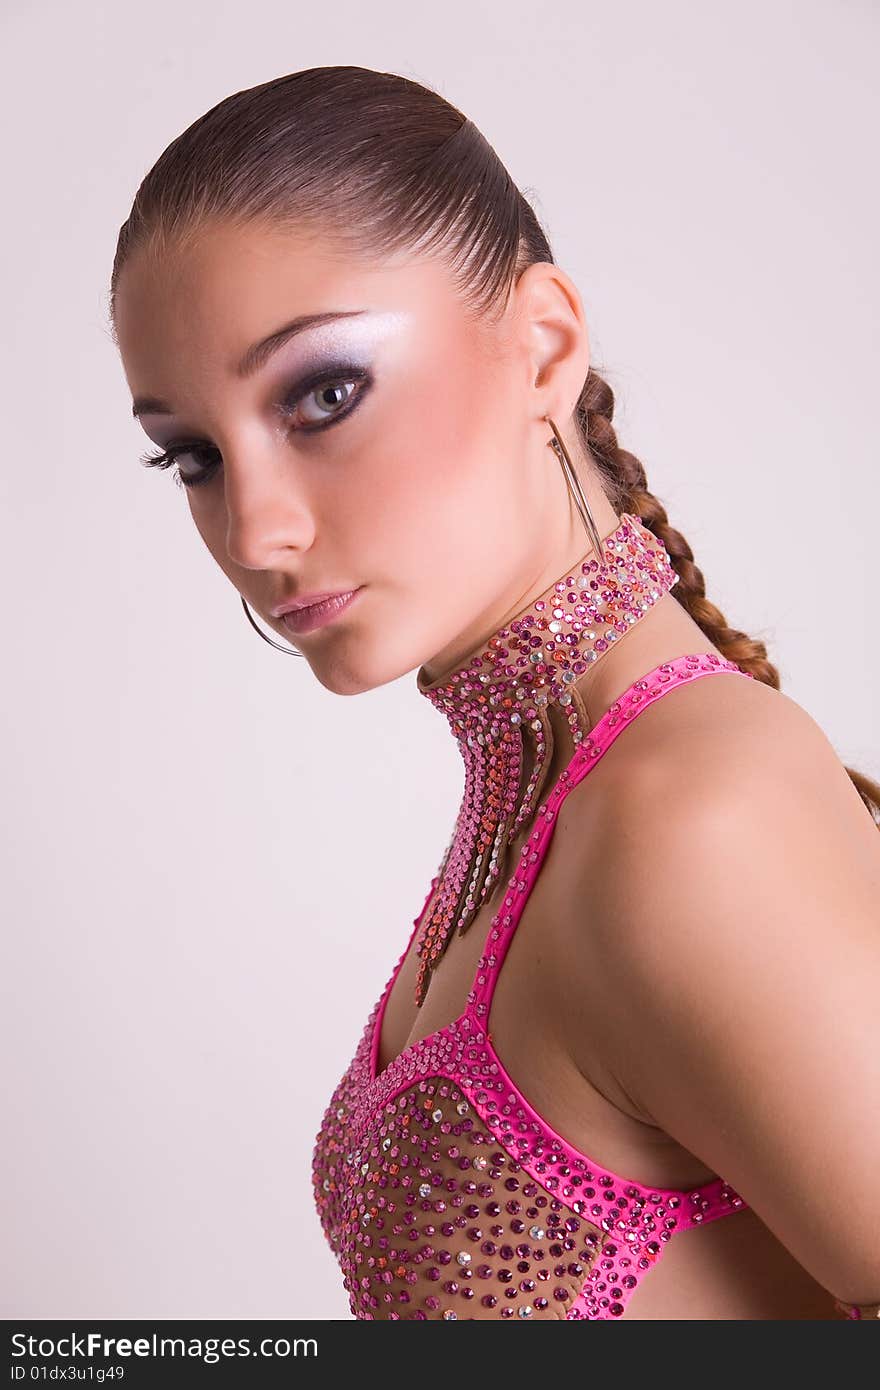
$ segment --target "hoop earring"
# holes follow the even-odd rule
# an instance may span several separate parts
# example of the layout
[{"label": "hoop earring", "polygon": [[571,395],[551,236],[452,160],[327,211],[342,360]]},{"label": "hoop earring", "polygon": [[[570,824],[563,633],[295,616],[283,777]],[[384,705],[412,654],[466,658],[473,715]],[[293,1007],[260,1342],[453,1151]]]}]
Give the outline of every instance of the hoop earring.
[{"label": "hoop earring", "polygon": [[544,416],[545,421],[550,425],[553,432],[553,438],[547,442],[559,459],[570,494],[581,517],[590,542],[596,553],[600,566],[603,562],[603,547],[594,518],[587,502],[566,447],[554,422],[549,416]]},{"label": "hoop earring", "polygon": [[304,653],[293,647],[287,647],[267,636],[262,631],[255,621],[252,615],[244,596],[240,596],[245,613],[251,625],[257,632],[260,637],[265,641],[280,651],[293,656],[304,657]]}]

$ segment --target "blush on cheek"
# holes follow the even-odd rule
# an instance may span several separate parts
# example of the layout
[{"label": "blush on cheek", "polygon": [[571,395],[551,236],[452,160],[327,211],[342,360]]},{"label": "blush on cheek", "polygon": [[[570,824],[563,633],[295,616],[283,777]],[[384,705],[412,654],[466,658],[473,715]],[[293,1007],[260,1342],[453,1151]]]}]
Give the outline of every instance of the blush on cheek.
[{"label": "blush on cheek", "polygon": [[340,489],[339,504],[347,493],[354,505],[344,513],[348,555],[368,555],[375,568],[362,573],[411,578],[423,584],[427,567],[446,576],[463,575],[481,549],[495,550],[498,522],[510,509],[509,487],[516,491],[516,468],[506,456],[507,438],[517,428],[502,367],[493,366],[484,347],[479,351],[472,329],[448,318],[449,292],[444,290],[443,306],[412,342],[405,361],[378,385],[376,408],[370,416],[369,439],[353,460],[349,488]]}]

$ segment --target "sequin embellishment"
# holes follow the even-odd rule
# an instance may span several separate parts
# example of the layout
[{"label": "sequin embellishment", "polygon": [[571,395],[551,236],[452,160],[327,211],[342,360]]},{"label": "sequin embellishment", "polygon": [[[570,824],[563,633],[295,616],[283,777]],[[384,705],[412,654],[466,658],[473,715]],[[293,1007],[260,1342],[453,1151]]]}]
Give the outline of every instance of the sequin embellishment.
[{"label": "sequin embellishment", "polygon": [[[428,684],[419,670],[417,688],[448,720],[465,762],[465,785],[459,813],[437,875],[439,889],[422,925],[417,950],[420,960],[415,989],[417,1007],[423,1002],[432,973],[456,929],[462,935],[507,869],[508,852],[521,825],[531,817],[543,790],[555,743],[547,706],[559,705],[565,712],[575,746],[589,733],[589,721],[575,684],[578,678],[638,622],[679,581],[663,543],[633,514],[624,513],[615,529],[602,540],[602,556],[583,559],[486,643],[467,663],[440,680]],[[526,734],[535,744],[533,768],[525,788],[520,792]]]},{"label": "sequin embellishment", "polygon": [[614,1174],[568,1144],[529,1104],[495,1050],[486,1027],[497,977],[551,840],[561,802],[640,712],[680,683],[722,672],[750,673],[714,655],[700,653],[660,665],[634,684],[614,703],[584,741],[537,812],[537,819],[490,927],[464,1014],[452,1023],[407,1048],[380,1073],[376,1069],[383,1008],[430,900],[435,878],[407,946],[369,1017],[352,1062],[333,1093],[315,1143],[312,1168],[314,1197],[325,1236],[340,1265],[352,1315],[358,1319],[610,1319],[622,1317],[631,1294],[677,1232],[747,1209],[746,1201],[719,1176],[692,1190],[656,1188]]}]

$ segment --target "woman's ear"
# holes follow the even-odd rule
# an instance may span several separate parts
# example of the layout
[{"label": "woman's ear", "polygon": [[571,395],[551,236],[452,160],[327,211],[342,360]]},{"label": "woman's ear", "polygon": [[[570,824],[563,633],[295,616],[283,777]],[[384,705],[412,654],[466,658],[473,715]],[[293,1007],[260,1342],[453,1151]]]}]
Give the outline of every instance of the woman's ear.
[{"label": "woman's ear", "polygon": [[527,386],[534,396],[533,407],[536,418],[568,419],[574,410],[588,373],[590,361],[590,345],[583,304],[577,287],[565,272],[552,263],[540,262],[529,266],[522,273],[516,286],[517,304],[517,330],[528,372]]}]

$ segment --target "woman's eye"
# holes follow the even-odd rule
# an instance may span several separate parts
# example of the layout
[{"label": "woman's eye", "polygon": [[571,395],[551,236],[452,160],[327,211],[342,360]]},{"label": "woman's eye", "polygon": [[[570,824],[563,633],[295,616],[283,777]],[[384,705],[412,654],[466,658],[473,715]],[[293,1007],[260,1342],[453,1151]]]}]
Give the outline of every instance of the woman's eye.
[{"label": "woman's eye", "polygon": [[209,454],[217,455],[218,451],[211,445],[172,445],[165,451],[157,455],[146,453],[141,456],[140,462],[147,467],[155,467],[161,469],[174,468],[173,477],[177,486],[191,488],[199,485],[208,479],[216,466],[216,460],[204,465],[193,473],[186,473],[181,468],[179,459],[196,458],[200,455]]},{"label": "woman's eye", "polygon": [[[300,388],[284,402],[283,413],[285,419],[295,419],[299,411],[303,411],[304,423],[295,426],[296,432],[308,434],[323,430],[347,417],[355,408],[350,402],[364,395],[368,386],[368,374],[360,369],[352,369],[351,376],[324,378]],[[148,453],[141,456],[143,466],[164,469],[174,467],[174,482],[180,487],[193,488],[207,482],[215,473],[219,460],[219,452],[214,445],[198,443],[170,444],[165,451],[156,455]]]},{"label": "woman's eye", "polygon": [[311,389],[293,401],[298,404],[314,402],[316,414],[310,416],[306,415],[307,424],[317,424],[338,412],[357,390],[344,395],[344,388],[357,386],[356,382],[341,382],[325,383]]}]

